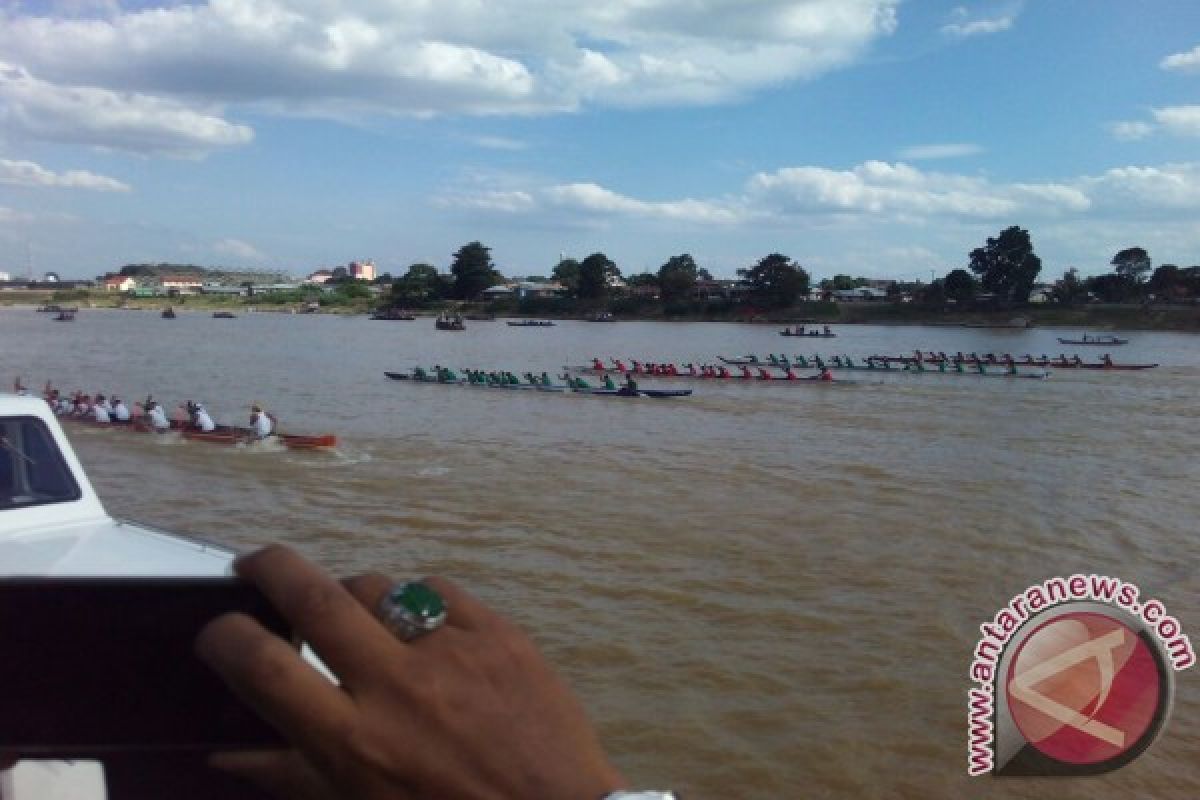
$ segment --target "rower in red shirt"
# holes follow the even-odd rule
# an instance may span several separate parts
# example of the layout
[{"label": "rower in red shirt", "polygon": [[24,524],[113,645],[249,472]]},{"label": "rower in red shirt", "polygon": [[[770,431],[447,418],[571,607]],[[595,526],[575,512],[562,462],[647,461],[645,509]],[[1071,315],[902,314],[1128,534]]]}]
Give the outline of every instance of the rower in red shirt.
[{"label": "rower in red shirt", "polygon": [[718,368],[717,377],[723,379],[727,379],[731,377],[731,375],[726,367],[722,366]]},{"label": "rower in red shirt", "polygon": [[593,370],[602,372],[605,371],[605,367],[602,361],[598,357],[594,357],[592,363],[592,368]]},{"label": "rower in red shirt", "polygon": [[791,366],[787,366],[784,371],[784,376],[786,380],[797,380],[798,376],[794,372]]},{"label": "rower in red shirt", "polygon": [[835,381],[832,373],[828,367],[824,367],[818,377],[818,381],[829,382]]},{"label": "rower in red shirt", "polygon": [[742,373],[741,376],[742,379],[752,379],[753,376],[751,371],[748,366],[742,365],[740,368]]},{"label": "rower in red shirt", "polygon": [[765,369],[760,367],[758,370],[759,375],[757,376],[761,380],[771,380],[772,378],[771,374]]}]

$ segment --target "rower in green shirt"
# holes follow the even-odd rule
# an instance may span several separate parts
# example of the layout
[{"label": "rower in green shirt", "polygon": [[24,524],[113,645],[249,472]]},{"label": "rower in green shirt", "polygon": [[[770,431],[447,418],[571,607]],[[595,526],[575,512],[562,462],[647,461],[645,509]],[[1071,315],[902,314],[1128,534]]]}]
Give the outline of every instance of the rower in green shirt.
[{"label": "rower in green shirt", "polygon": [[604,378],[604,388],[608,390],[615,390],[617,387],[611,376],[607,373],[605,373]]},{"label": "rower in green shirt", "polygon": [[413,372],[413,376],[414,380],[423,381],[428,379],[428,375],[425,369],[421,366],[417,366]]}]

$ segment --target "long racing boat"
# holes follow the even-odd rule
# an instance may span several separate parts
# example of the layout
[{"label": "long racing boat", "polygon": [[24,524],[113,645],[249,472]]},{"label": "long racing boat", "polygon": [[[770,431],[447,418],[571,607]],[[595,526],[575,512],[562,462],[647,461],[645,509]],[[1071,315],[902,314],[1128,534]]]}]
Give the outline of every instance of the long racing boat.
[{"label": "long racing boat", "polygon": [[669,389],[644,389],[640,387],[635,391],[621,387],[617,388],[593,387],[580,388],[564,384],[471,382],[463,378],[447,380],[428,375],[422,376],[413,373],[385,371],[385,376],[392,380],[480,389],[569,393],[602,396],[631,398],[639,396],[653,398],[669,398],[686,397],[693,394],[693,390]]},{"label": "long racing boat", "polygon": [[[256,441],[257,437],[254,431],[249,428],[221,425],[211,432],[204,432],[184,425],[176,421],[172,421],[172,428],[164,434],[175,434],[187,440],[227,445],[237,445]],[[289,449],[309,450],[314,449],[332,448],[337,446],[337,436],[332,434],[306,435],[276,433],[267,438],[277,441]],[[156,433],[152,426],[137,420],[126,423],[116,422],[102,423],[89,418],[71,415],[64,415],[59,417],[62,421],[94,428],[119,430],[124,432],[141,433]]]}]

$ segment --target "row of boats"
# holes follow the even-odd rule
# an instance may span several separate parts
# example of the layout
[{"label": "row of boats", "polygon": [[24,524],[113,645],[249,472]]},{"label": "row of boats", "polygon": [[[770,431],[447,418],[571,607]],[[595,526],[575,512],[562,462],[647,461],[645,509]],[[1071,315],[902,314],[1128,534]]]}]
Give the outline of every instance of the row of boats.
[{"label": "row of boats", "polygon": [[508,371],[463,370],[463,376],[448,368],[436,366],[429,370],[418,366],[411,372],[385,371],[385,376],[391,380],[448,386],[461,386],[469,388],[583,394],[595,396],[633,398],[640,397],[659,398],[675,398],[691,396],[693,390],[645,388],[638,385],[631,374],[623,384],[618,384],[606,375],[602,386],[593,386],[584,378],[567,375],[560,376],[561,383],[556,383],[545,371],[539,375],[529,372],[520,377]]}]

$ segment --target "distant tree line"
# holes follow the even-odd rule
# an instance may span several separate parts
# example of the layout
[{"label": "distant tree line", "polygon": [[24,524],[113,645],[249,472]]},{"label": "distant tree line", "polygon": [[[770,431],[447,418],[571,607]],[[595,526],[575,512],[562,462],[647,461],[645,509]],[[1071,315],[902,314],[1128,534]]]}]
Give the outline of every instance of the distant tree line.
[{"label": "distant tree line", "polygon": [[[1027,303],[1041,269],[1041,260],[1035,255],[1029,232],[1013,225],[970,253],[967,268],[957,268],[923,288],[917,286],[915,294],[927,305],[940,306],[950,302],[962,306],[985,304],[1010,307]],[[1130,247],[1117,252],[1109,263],[1113,271],[1083,278],[1076,267],[1068,268],[1063,277],[1050,287],[1049,301],[1066,306],[1076,306],[1090,302],[1133,303],[1184,301],[1200,298],[1200,265],[1183,268],[1170,263],[1154,268],[1148,253],[1143,247]]]},{"label": "distant tree line", "polygon": [[[638,310],[657,304],[668,313],[695,311],[697,304],[706,302],[704,289],[715,284],[712,274],[687,253],[669,257],[656,272],[643,272],[624,276],[618,265],[603,252],[595,252],[581,260],[564,257],[550,271],[549,279],[564,287],[558,298],[537,298],[545,311]],[[422,308],[441,306],[450,301],[478,301],[483,291],[506,280],[495,268],[489,248],[477,241],[466,244],[453,254],[448,274],[427,263],[414,263],[393,283],[389,301],[393,307]],[[773,309],[790,307],[809,291],[810,274],[799,264],[783,254],[773,253],[738,272],[745,301],[758,308]],[[547,280],[542,276],[535,276],[538,282]],[[721,293],[717,288],[708,293]]]}]

